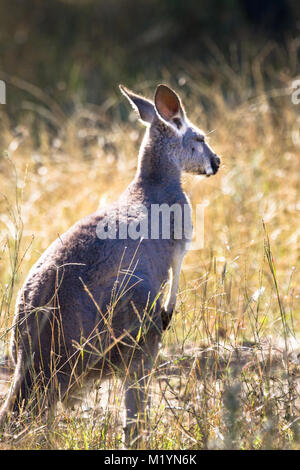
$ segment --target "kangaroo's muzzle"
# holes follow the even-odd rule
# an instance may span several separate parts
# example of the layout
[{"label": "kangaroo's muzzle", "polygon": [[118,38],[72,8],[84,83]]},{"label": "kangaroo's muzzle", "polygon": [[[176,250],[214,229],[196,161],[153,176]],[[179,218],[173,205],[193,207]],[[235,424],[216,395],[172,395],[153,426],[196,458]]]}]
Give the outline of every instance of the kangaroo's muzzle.
[{"label": "kangaroo's muzzle", "polygon": [[210,161],[207,161],[205,165],[205,173],[207,177],[208,177],[217,173],[218,170],[221,162],[220,158],[215,154],[213,154],[210,159]]}]

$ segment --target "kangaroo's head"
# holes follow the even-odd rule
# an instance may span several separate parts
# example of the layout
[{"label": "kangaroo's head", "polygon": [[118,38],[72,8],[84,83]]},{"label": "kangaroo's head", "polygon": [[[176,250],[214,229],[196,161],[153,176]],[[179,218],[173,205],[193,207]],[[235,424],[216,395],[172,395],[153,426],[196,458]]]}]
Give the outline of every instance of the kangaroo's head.
[{"label": "kangaroo's head", "polygon": [[182,170],[191,173],[209,176],[214,174],[218,171],[220,164],[220,159],[213,151],[206,141],[204,132],[192,124],[188,119],[181,103],[180,99],[174,91],[165,85],[159,85],[156,90],[153,102],[141,96],[137,95],[120,84],[121,90],[138,112],[142,121],[150,127],[149,129],[151,138],[159,142],[159,145],[165,155],[173,159],[174,163]]}]

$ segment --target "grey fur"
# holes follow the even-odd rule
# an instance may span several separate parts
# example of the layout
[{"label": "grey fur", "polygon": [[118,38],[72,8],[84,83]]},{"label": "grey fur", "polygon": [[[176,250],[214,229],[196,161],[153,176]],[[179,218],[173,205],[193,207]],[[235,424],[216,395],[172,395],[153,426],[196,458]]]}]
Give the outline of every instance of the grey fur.
[{"label": "grey fur", "polygon": [[[155,104],[121,86],[123,93],[138,111],[141,117],[148,125],[140,151],[136,176],[128,187],[115,203],[82,219],[51,244],[31,270],[17,298],[11,344],[11,357],[16,367],[10,391],[0,413],[0,423],[4,421],[7,414],[12,408],[17,413],[20,403],[31,403],[31,408],[43,408],[45,402],[52,405],[60,398],[66,399],[75,393],[75,389],[86,383],[89,378],[104,378],[114,373],[124,378],[126,385],[125,403],[127,410],[127,423],[126,430],[127,442],[137,437],[140,429],[136,423],[138,413],[142,423],[145,404],[144,390],[156,355],[163,330],[168,326],[175,304],[180,269],[189,236],[176,241],[172,235],[175,228],[171,226],[171,239],[99,239],[96,234],[98,224],[105,220],[116,223],[117,230],[129,220],[138,223],[141,217],[139,210],[140,205],[150,210],[152,204],[185,205],[189,202],[181,187],[180,177],[182,171],[209,175],[217,172],[220,160],[204,141],[204,134],[187,120],[184,110],[175,92],[163,85],[159,85],[155,95]],[[162,288],[169,279],[169,270],[171,274],[171,285],[166,305],[162,306]]]}]

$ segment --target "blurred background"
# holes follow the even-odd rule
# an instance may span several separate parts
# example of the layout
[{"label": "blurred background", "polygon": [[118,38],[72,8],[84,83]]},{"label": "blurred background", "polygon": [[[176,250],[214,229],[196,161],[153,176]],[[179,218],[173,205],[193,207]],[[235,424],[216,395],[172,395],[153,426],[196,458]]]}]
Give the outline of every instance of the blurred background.
[{"label": "blurred background", "polygon": [[[300,5],[297,0],[172,0],[109,0],[54,0],[47,2],[40,0],[12,0],[8,2],[0,0],[0,72],[19,78],[40,88],[66,110],[70,111],[79,100],[98,104],[117,91],[118,83],[123,82],[130,86],[140,82],[161,80],[165,69],[176,79],[184,83],[180,73],[184,72],[187,64],[202,63],[207,81],[216,79],[206,70],[221,57],[235,63],[237,68],[243,61],[245,51],[250,58],[256,56],[268,42],[273,43],[273,50],[268,56],[268,61],[279,73],[284,72],[274,50],[274,43],[279,44],[283,55],[289,41],[299,33],[299,15]],[[12,113],[20,110],[20,98],[25,84],[16,88],[8,88],[7,110]]]},{"label": "blurred background", "polygon": [[[118,84],[122,83],[151,98],[159,81],[167,83],[180,94],[190,119],[207,133],[213,148],[222,158],[222,166],[216,176],[202,183],[195,177],[184,175],[183,184],[193,203],[205,204],[205,249],[187,257],[185,268],[187,282],[216,265],[215,274],[221,276],[220,290],[229,289],[227,299],[238,304],[230,307],[234,315],[244,315],[245,292],[240,292],[246,275],[246,287],[253,293],[261,282],[257,277],[261,265],[264,236],[262,218],[267,223],[273,245],[276,250],[278,273],[286,289],[290,289],[289,278],[300,276],[295,267],[299,259],[299,146],[299,106],[292,98],[293,86],[299,77],[300,37],[300,3],[296,0],[109,0],[54,0],[47,2],[40,0],[0,0],[0,79],[6,83],[6,105],[0,105],[0,214],[2,253],[0,260],[0,280],[11,285],[11,295],[5,299],[7,311],[15,294],[14,286],[20,284],[28,269],[50,242],[82,216],[115,199],[131,180],[136,169],[137,155],[144,130],[136,121],[137,117],[119,91]],[[21,263],[8,269],[10,247],[17,257],[20,247],[26,250]],[[222,280],[229,265],[234,267],[234,274],[228,274],[231,280],[227,287]],[[299,304],[299,295],[295,292],[290,301]],[[271,303],[275,316],[277,306]],[[49,216],[56,224],[49,224]]]},{"label": "blurred background", "polygon": [[[160,358],[164,364],[179,365],[169,388],[168,381],[154,385],[153,433],[146,446],[169,449],[229,448],[250,449],[275,448],[299,448],[300,376],[300,226],[300,132],[299,103],[300,13],[300,0],[25,0],[0,1],[0,79],[6,83],[6,105],[0,105],[0,351],[7,352],[16,296],[30,269],[49,244],[79,219],[116,199],[134,177],[144,128],[118,88],[119,82],[151,98],[159,82],[168,83],[180,95],[190,120],[205,131],[212,148],[223,158],[219,172],[210,179],[185,174],[181,181],[194,209],[199,203],[204,206],[204,249],[188,253],[184,261],[175,313],[169,330],[164,334]],[[28,448],[120,448],[121,428],[119,394],[115,391],[113,405],[104,412],[98,399],[87,422],[73,421],[68,414],[63,416],[65,429],[59,426],[40,440],[38,436],[44,432],[40,424],[18,443],[13,439],[13,446]],[[213,354],[205,375],[205,350]],[[275,371],[269,367],[275,359],[281,366]],[[11,446],[1,437],[0,447]],[[292,354],[289,348],[290,342],[296,345]]]},{"label": "blurred background", "polygon": [[[190,119],[207,133],[212,147],[222,158],[222,166],[216,176],[202,183],[197,176],[184,175],[183,184],[193,204],[205,204],[205,248],[187,257],[184,268],[187,283],[212,270],[219,280],[221,292],[226,291],[227,306],[240,324],[247,297],[258,289],[261,282],[260,271],[265,272],[263,219],[267,225],[277,258],[277,274],[294,307],[299,308],[299,293],[290,289],[290,277],[296,281],[299,274],[295,267],[299,259],[299,146],[299,105],[292,99],[293,87],[300,73],[300,3],[296,0],[112,0],[54,0],[47,2],[40,0],[0,0],[0,79],[6,83],[6,105],[0,105],[0,218],[1,234],[0,281],[9,286],[10,295],[2,298],[8,312],[18,286],[33,263],[52,240],[83,216],[116,199],[134,176],[139,148],[144,130],[133,111],[119,91],[118,84],[122,83],[151,98],[159,81],[167,83],[180,94]],[[277,312],[276,303],[270,302],[272,314],[268,313],[269,323]],[[11,260],[20,257],[19,249],[25,253],[19,263],[11,265]],[[192,288],[199,302],[198,287]],[[212,302],[225,301],[221,295]],[[300,324],[300,313],[294,320]],[[9,323],[11,312],[5,321]]]}]

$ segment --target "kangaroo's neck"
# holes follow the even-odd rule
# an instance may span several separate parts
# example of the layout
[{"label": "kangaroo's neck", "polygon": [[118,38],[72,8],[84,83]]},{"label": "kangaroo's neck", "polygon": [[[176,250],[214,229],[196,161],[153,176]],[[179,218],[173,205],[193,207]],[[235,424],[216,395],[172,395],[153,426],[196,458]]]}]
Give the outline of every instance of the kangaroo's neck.
[{"label": "kangaroo's neck", "polygon": [[158,135],[150,136],[147,129],[139,154],[138,166],[135,181],[141,184],[151,184],[154,186],[167,186],[171,184],[175,187],[177,186],[181,188],[181,170],[175,158],[169,152],[162,137]]}]

